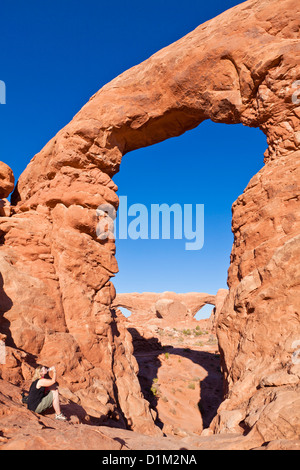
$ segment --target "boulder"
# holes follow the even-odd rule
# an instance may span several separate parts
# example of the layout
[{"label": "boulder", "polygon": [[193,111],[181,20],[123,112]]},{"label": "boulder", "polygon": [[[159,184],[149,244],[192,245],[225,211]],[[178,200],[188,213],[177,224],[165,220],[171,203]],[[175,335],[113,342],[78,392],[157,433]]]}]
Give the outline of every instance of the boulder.
[{"label": "boulder", "polygon": [[0,199],[6,198],[10,195],[14,188],[15,182],[13,172],[9,166],[3,162],[0,162]]}]

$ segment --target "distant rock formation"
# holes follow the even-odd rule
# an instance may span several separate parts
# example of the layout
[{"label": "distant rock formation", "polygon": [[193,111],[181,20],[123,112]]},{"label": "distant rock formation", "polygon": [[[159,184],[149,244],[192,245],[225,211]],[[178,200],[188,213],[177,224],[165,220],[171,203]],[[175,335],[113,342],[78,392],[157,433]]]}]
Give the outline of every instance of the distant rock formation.
[{"label": "distant rock formation", "polygon": [[179,322],[187,322],[192,320],[196,314],[204,305],[208,304],[215,305],[216,300],[216,296],[203,293],[198,293],[194,292],[181,294],[181,293],[168,292],[158,293],[145,292],[143,293],[129,293],[117,294],[112,306],[115,307],[122,307],[127,309],[132,313],[131,322],[139,324],[144,321],[148,322],[162,320],[161,323],[171,324],[175,326]]},{"label": "distant rock formation", "polygon": [[12,217],[0,217],[0,270],[1,274],[0,329],[8,347],[20,353],[1,369],[2,378],[19,384],[26,373],[29,359],[51,365],[56,363],[63,388],[93,416],[112,416],[121,426],[145,433],[159,433],[137,380],[138,366],[132,354],[131,337],[122,323],[117,320],[111,307],[116,295],[111,279],[118,271],[114,240],[98,240],[96,231],[98,206],[105,202],[118,209],[117,188],[112,178],[120,168],[122,157],[130,151],[160,142],[194,128],[207,119],[222,123],[259,127],[267,135],[268,147],[265,153],[265,166],[252,178],[244,192],[233,205],[232,225],[234,240],[228,277],[229,292],[216,322],[225,384],[225,399],[212,426],[214,433],[229,432],[231,419],[261,444],[277,439],[294,440],[299,437],[299,365],[294,355],[300,338],[299,313],[300,216],[299,211],[300,128],[297,80],[300,76],[299,23],[299,0],[248,0],[205,23],[183,38],[122,74],[97,92],[69,123],[33,158],[21,176],[11,199],[13,207]]}]

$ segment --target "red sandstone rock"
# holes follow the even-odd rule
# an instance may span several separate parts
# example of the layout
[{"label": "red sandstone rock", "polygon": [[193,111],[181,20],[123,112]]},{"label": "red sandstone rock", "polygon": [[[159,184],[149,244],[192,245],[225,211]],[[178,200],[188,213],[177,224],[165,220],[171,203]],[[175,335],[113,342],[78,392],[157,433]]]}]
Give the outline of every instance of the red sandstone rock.
[{"label": "red sandstone rock", "polygon": [[[222,14],[118,77],[95,94],[70,123],[55,136],[31,161],[21,176],[12,198],[13,216],[0,218],[0,227],[3,243],[0,248],[1,294],[0,307],[0,327],[8,347],[22,350],[39,361],[57,364],[62,385],[93,417],[117,417],[121,426],[145,433],[158,432],[137,380],[138,366],[133,356],[131,337],[110,308],[116,294],[110,280],[118,270],[114,242],[96,239],[95,210],[103,202],[118,207],[117,188],[111,178],[119,169],[123,155],[135,149],[159,142],[195,127],[206,119],[226,123],[238,123],[259,128],[267,135],[268,148],[265,154],[265,166],[252,180],[233,206],[233,223],[234,241],[228,278],[229,292],[218,315],[218,335],[227,394],[215,422],[215,432],[226,432],[231,426],[238,427],[237,409],[247,424],[252,447],[273,440],[295,440],[300,434],[297,407],[298,386],[295,381],[299,376],[292,361],[295,342],[300,339],[299,322],[299,106],[293,85],[299,77],[299,2],[295,0],[249,0]],[[11,354],[18,366],[5,368],[6,380],[21,382],[28,360]],[[292,382],[277,385],[270,396],[266,378],[284,370],[284,376],[293,375]]]},{"label": "red sandstone rock", "polygon": [[13,190],[14,188],[15,181],[14,177],[13,172],[9,166],[3,162],[0,162],[0,199],[7,198]]},{"label": "red sandstone rock", "polygon": [[[235,240],[231,257],[232,261],[229,271],[229,281],[230,291],[218,320],[218,338],[224,355],[223,362],[224,372],[227,383],[227,399],[222,405],[222,409],[243,409],[245,421],[253,414],[252,404],[255,396],[260,397],[260,404],[255,411],[256,421],[263,410],[266,398],[261,392],[257,392],[257,387],[278,387],[278,396],[288,390],[299,395],[299,372],[293,363],[293,343],[300,339],[300,328],[297,313],[300,307],[299,285],[300,281],[299,259],[300,255],[300,213],[298,196],[300,189],[300,168],[296,153],[268,163],[250,182],[244,193],[233,206],[233,228]],[[291,411],[291,405],[288,400],[281,403],[282,408],[278,416],[277,433],[272,426],[274,433],[280,438],[285,436],[281,422],[280,414],[288,416]],[[294,411],[287,420],[295,436],[299,435],[300,423],[298,417],[294,422],[294,415],[299,416],[299,402],[294,402]]]}]

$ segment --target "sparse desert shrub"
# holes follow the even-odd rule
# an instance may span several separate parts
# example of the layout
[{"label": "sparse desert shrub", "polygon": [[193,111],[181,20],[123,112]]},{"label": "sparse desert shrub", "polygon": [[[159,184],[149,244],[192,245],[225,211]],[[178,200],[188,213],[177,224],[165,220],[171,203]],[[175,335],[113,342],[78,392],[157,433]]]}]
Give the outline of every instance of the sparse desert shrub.
[{"label": "sparse desert shrub", "polygon": [[194,333],[195,336],[199,336],[203,335],[203,333],[200,329],[200,332],[199,330],[195,330]]},{"label": "sparse desert shrub", "polygon": [[152,382],[151,391],[154,396],[157,397],[159,396],[159,391],[158,378],[154,378]]},{"label": "sparse desert shrub", "polygon": [[185,335],[191,335],[191,330],[189,329],[185,329],[181,332]]}]

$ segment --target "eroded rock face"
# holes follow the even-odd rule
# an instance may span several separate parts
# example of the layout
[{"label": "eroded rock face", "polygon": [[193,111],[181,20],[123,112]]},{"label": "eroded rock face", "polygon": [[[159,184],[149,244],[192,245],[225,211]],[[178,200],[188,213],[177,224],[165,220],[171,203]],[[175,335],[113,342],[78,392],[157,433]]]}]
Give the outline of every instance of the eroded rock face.
[{"label": "eroded rock face", "polygon": [[[285,436],[290,433],[295,436],[299,435],[299,419],[294,416],[299,415],[300,398],[299,389],[300,367],[299,360],[295,354],[299,348],[300,330],[299,318],[300,304],[299,288],[300,282],[300,210],[299,206],[300,178],[299,151],[270,162],[252,179],[244,192],[233,205],[233,220],[232,225],[235,239],[231,257],[232,262],[229,271],[230,290],[219,318],[218,329],[219,343],[223,352],[223,363],[228,395],[220,409],[242,409],[245,422],[251,429],[256,422],[255,428],[259,429],[267,442],[271,432],[278,436]],[[269,425],[260,423],[260,413],[264,414],[264,422],[267,414],[264,404],[270,400],[278,418],[268,417]],[[290,395],[291,399],[282,398]],[[285,417],[289,424],[284,424]]]},{"label": "eroded rock face", "polygon": [[[299,376],[291,360],[294,340],[299,338],[299,273],[297,269],[299,257],[299,105],[294,84],[300,75],[299,22],[299,0],[249,0],[202,25],[185,37],[119,76],[96,93],[67,126],[58,133],[32,160],[21,176],[12,198],[14,216],[0,218],[2,241],[0,252],[1,290],[1,331],[8,345],[35,355],[37,361],[57,364],[62,383],[89,412],[98,415],[118,414],[121,424],[148,433],[156,432],[148,405],[142,397],[136,376],[137,365],[132,355],[132,345],[125,328],[118,322],[111,307],[115,294],[111,279],[118,270],[113,241],[96,239],[96,208],[104,202],[118,207],[117,189],[111,177],[119,170],[123,155],[135,149],[159,142],[194,128],[206,119],[224,123],[239,123],[260,128],[267,136],[269,145],[265,155],[265,165],[233,206],[233,229],[235,237],[228,280],[230,290],[218,319],[218,330],[227,394],[222,410],[240,410],[248,427],[268,441],[266,411],[259,413],[266,396],[273,411],[273,440],[280,428],[275,404],[281,404],[281,414],[287,422],[290,415],[277,387],[272,396],[257,389],[259,381],[283,368],[290,375]],[[282,384],[282,393],[296,394],[295,380]],[[292,422],[288,439],[293,439],[299,424]],[[218,420],[219,432],[223,428]]]}]

